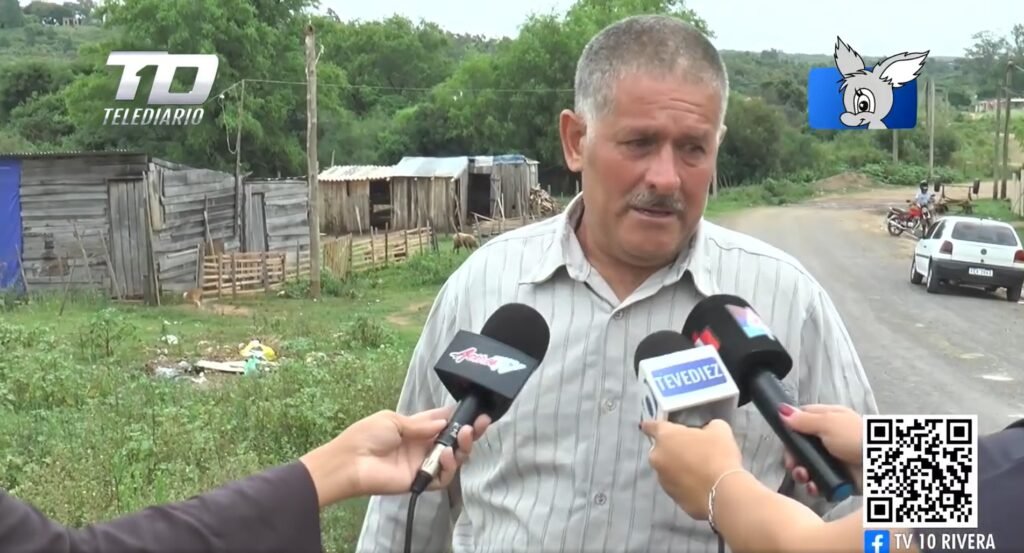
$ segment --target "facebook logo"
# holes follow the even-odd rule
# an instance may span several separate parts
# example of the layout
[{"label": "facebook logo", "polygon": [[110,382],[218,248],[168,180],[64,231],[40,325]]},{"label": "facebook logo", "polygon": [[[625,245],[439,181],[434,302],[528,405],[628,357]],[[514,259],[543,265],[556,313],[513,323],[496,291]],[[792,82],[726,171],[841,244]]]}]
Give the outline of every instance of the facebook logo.
[{"label": "facebook logo", "polygon": [[864,535],[864,553],[889,553],[890,549],[890,534],[888,530],[865,530]]}]

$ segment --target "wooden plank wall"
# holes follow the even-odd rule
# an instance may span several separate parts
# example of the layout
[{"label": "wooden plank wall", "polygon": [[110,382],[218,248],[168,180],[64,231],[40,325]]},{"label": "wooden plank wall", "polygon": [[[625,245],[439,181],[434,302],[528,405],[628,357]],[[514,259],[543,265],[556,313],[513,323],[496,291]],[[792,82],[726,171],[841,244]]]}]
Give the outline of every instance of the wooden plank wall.
[{"label": "wooden plank wall", "polygon": [[145,215],[146,203],[146,194],[144,176],[132,179],[117,179],[108,181],[108,208],[111,232],[109,246],[115,277],[118,284],[116,294],[120,297],[137,299],[145,297],[147,278],[151,271],[151,262],[148,238],[148,222]]},{"label": "wooden plank wall", "polygon": [[400,229],[407,229],[416,226],[414,222],[417,218],[417,213],[411,200],[411,192],[409,184],[409,179],[393,179],[391,185],[392,210],[393,209],[391,224],[390,228],[397,230]]},{"label": "wooden plank wall", "polygon": [[499,175],[500,187],[500,196],[504,209],[504,214],[506,218],[518,217],[524,214],[529,204],[530,172],[530,166],[526,164],[496,164],[493,171]]},{"label": "wooden plank wall", "polygon": [[[157,191],[150,197],[159,201],[159,208],[154,211],[154,252],[157,261],[161,288],[165,291],[179,292],[197,286],[199,246],[206,240],[206,223],[213,243],[223,242],[224,252],[239,251],[241,239],[235,231],[235,179],[233,174],[205,169],[190,169],[174,170],[155,165],[148,175],[150,192]],[[203,206],[207,206],[206,220],[204,222]]]},{"label": "wooden plank wall", "polygon": [[308,208],[309,190],[307,180],[301,179],[284,179],[280,180],[252,181],[246,183],[246,193],[250,195],[259,193],[264,195],[265,205],[268,252],[285,252],[290,263],[294,265],[297,252],[308,252],[310,243],[309,236]]},{"label": "wooden plank wall", "polygon": [[429,214],[429,196],[426,192],[428,185],[426,178],[406,177],[397,177],[392,179],[394,192],[396,188],[400,190],[404,189],[405,205],[402,223],[405,228],[414,228],[425,225]]},{"label": "wooden plank wall", "polygon": [[320,183],[320,208],[321,232],[332,236],[345,234],[349,232],[359,232],[360,223],[365,231],[369,226],[369,181],[363,180],[338,182],[332,181]]},{"label": "wooden plank wall", "polygon": [[268,250],[275,251],[283,249],[294,250],[297,245],[308,250],[309,242],[308,209],[309,190],[306,180],[279,180],[253,183],[248,186],[252,193],[263,193],[265,198],[267,232],[268,236]]},{"label": "wooden plank wall", "polygon": [[[70,287],[112,290],[103,242],[110,244],[107,183],[107,178],[142,175],[146,168],[146,156],[133,154],[34,158],[23,159],[20,189],[22,208],[24,246],[23,256],[26,277],[31,290],[61,289],[70,275]],[[82,247],[75,238],[75,226],[82,239]],[[82,254],[83,246],[89,261],[87,265]],[[75,268],[71,276],[72,264]]]},{"label": "wooden plank wall", "polygon": [[453,210],[453,200],[456,193],[455,186],[451,179],[444,177],[435,177],[427,180],[426,190],[430,197],[429,202],[429,214],[434,228],[440,232],[455,232],[452,222],[456,215]]}]

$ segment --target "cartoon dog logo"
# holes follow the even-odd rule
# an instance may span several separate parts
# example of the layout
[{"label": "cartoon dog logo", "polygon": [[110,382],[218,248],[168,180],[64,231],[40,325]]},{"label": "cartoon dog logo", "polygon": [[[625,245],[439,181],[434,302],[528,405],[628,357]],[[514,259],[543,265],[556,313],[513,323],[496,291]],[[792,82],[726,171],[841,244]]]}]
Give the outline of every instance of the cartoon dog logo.
[{"label": "cartoon dog logo", "polygon": [[867,69],[861,56],[838,36],[834,56],[837,68],[842,76],[840,91],[842,95],[845,112],[841,114],[840,121],[845,125],[851,127],[859,127],[866,124],[868,129],[887,129],[883,119],[888,116],[893,107],[894,99],[894,88],[898,88],[914,81],[922,70],[929,51],[915,53],[905,52],[890,56],[882,60],[872,69]]}]

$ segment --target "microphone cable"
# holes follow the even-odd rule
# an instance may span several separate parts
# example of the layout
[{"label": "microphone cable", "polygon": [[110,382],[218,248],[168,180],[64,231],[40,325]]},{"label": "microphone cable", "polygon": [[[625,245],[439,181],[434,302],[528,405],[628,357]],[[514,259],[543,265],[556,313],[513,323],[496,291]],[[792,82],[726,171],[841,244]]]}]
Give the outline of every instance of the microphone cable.
[{"label": "microphone cable", "polygon": [[412,538],[414,527],[414,517],[416,504],[420,495],[420,491],[413,491],[411,494],[406,523],[404,546],[404,553],[411,553],[412,542]]},{"label": "microphone cable", "polygon": [[[417,473],[410,488],[410,500],[407,514],[404,547],[404,553],[411,553],[415,510],[418,498],[428,487],[434,477],[431,473],[426,470],[421,469]],[[434,460],[436,463],[439,458],[444,446],[435,446],[434,450],[428,457],[428,461]]]}]

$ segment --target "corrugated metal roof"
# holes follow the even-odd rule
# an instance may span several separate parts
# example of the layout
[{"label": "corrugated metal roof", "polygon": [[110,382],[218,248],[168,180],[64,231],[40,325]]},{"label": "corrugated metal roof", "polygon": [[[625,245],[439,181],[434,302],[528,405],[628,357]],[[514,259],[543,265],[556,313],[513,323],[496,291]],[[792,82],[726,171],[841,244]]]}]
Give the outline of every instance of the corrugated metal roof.
[{"label": "corrugated metal roof", "polygon": [[448,177],[453,178],[459,176],[467,169],[469,162],[469,157],[447,157],[443,158],[425,157],[412,157],[406,156],[392,169],[392,175],[398,177]]},{"label": "corrugated metal roof", "polygon": [[0,158],[22,158],[45,157],[63,157],[86,156],[121,155],[148,155],[143,151],[124,149],[126,150],[81,151],[58,151],[0,152]]},{"label": "corrugated metal roof", "polygon": [[337,182],[382,179],[390,178],[392,166],[363,165],[346,165],[344,166],[333,166],[320,173],[318,177],[318,181],[332,181]]},{"label": "corrugated metal roof", "polygon": [[472,156],[471,159],[476,167],[489,167],[494,165],[513,164],[537,164],[538,162],[520,154],[505,154],[501,155]]}]

